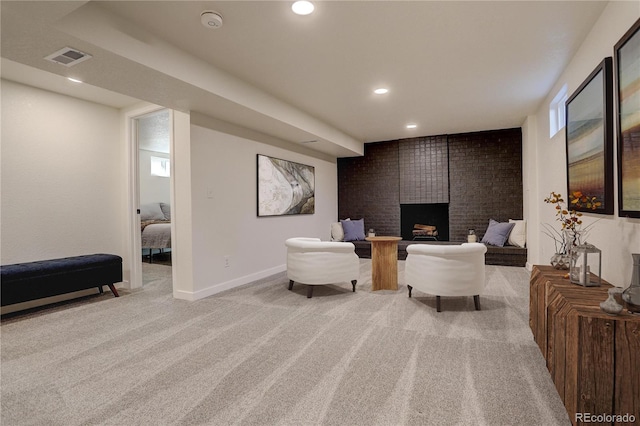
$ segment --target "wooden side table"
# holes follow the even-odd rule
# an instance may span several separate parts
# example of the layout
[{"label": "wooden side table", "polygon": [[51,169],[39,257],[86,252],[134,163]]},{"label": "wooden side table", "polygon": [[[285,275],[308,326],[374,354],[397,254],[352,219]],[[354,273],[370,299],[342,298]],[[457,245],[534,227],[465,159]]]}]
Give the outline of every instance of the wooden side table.
[{"label": "wooden side table", "polygon": [[601,287],[584,287],[571,283],[563,277],[566,271],[559,271],[550,266],[535,265],[533,269],[530,285],[530,326],[535,339],[545,359],[553,381],[573,424],[579,424],[576,413],[594,413],[616,415],[633,414],[638,416],[640,410],[640,316],[631,315],[625,310],[620,315],[612,316],[600,311],[599,303],[607,299],[607,290],[612,286],[603,280]]},{"label": "wooden side table", "polygon": [[398,279],[397,264],[398,242],[403,238],[391,236],[377,236],[373,237],[366,237],[365,240],[370,241],[372,248],[372,291],[383,290],[398,290]]}]

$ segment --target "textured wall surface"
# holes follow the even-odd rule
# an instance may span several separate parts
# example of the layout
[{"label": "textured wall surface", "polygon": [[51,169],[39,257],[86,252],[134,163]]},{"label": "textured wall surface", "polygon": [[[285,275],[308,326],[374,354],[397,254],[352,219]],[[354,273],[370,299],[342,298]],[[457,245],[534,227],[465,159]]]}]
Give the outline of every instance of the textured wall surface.
[{"label": "textured wall surface", "polygon": [[378,143],[365,144],[365,155],[361,157],[342,158],[338,160],[338,209],[339,219],[349,218],[354,219],[365,218],[365,231],[372,227],[378,235],[400,235],[399,171],[398,154],[398,140]]},{"label": "textured wall surface", "polygon": [[485,233],[489,219],[504,221],[523,218],[522,172],[522,143],[521,128],[453,135],[449,135],[450,199],[449,211],[450,241],[465,241],[468,228],[474,228],[480,239]]},{"label": "textured wall surface", "polygon": [[449,232],[451,241],[466,241],[467,229],[474,228],[481,239],[490,219],[505,221],[512,219],[521,219],[523,214],[522,177],[522,134],[520,128],[416,138],[366,144],[364,157],[338,158],[338,208],[339,218],[365,219],[365,228],[374,228],[379,235],[401,235],[400,204],[449,202]]}]

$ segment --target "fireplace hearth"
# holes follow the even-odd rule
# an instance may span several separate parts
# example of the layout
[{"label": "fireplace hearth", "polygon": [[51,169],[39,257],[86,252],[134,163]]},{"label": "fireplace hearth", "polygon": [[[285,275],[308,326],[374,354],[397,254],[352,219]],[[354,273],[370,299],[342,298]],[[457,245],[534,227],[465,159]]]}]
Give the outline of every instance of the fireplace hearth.
[{"label": "fireplace hearth", "polygon": [[416,224],[434,226],[437,230],[437,241],[449,241],[449,203],[429,203],[427,204],[401,204],[401,235],[403,240],[426,239],[423,237],[414,235],[414,228]]}]

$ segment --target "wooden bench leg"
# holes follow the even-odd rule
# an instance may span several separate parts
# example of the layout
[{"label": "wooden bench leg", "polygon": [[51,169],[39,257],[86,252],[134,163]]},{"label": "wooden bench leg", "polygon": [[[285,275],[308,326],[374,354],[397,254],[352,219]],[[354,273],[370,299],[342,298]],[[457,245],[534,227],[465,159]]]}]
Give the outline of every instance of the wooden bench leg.
[{"label": "wooden bench leg", "polygon": [[[108,284],[108,285],[110,289],[114,295],[115,297],[119,297],[119,295],[116,288],[115,288],[114,284]],[[100,287],[101,289],[103,288],[101,287]]]},{"label": "wooden bench leg", "polygon": [[477,310],[481,310],[480,304],[479,295],[473,295],[474,299],[475,309]]}]

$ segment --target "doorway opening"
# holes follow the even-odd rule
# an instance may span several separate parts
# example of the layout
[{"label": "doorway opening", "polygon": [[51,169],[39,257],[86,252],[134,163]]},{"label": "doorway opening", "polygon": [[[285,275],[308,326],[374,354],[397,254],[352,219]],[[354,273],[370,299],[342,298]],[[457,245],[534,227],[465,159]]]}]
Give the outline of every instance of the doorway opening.
[{"label": "doorway opening", "polygon": [[171,214],[172,201],[171,186],[171,145],[173,116],[170,109],[150,108],[131,115],[132,159],[132,173],[134,180],[132,187],[133,201],[136,213],[133,227],[132,274],[131,287],[135,288],[160,278],[170,278],[172,274],[172,237]]}]

